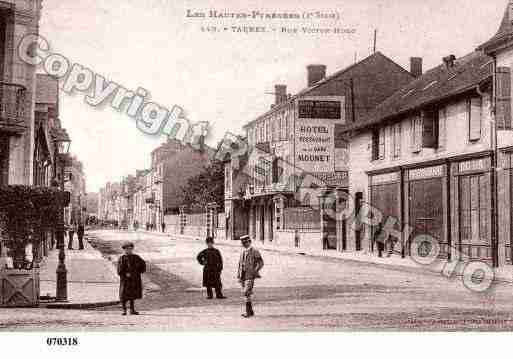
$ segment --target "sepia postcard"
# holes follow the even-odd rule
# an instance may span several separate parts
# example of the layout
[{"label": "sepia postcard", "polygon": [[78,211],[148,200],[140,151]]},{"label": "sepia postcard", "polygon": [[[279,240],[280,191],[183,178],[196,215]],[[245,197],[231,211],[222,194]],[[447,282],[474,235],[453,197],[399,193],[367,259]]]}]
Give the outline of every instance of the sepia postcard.
[{"label": "sepia postcard", "polygon": [[[452,348],[438,355],[480,356],[513,329],[513,1],[505,0],[109,0],[0,0],[0,347],[6,356],[32,349],[36,355],[99,353],[138,357],[160,348],[183,358],[208,355],[309,357],[334,354],[343,347],[346,355],[382,356],[381,348],[405,348],[397,355],[425,356],[446,346]],[[483,345],[473,345],[468,333],[495,332]]]}]

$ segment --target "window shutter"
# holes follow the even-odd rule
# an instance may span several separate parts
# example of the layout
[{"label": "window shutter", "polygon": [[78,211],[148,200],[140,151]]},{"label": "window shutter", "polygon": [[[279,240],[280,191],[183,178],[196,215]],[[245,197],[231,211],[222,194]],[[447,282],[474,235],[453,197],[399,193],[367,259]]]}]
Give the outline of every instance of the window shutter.
[{"label": "window shutter", "polygon": [[401,134],[402,130],[401,125],[401,123],[397,124],[396,124],[394,128],[395,129],[394,144],[394,156],[396,157],[400,157],[401,151],[401,139],[402,141]]},{"label": "window shutter", "polygon": [[413,118],[411,122],[412,129],[411,140],[411,148],[412,152],[416,153],[421,151],[422,145],[422,139],[423,127],[422,129],[423,118],[420,116]]},{"label": "window shutter", "polygon": [[469,100],[469,141],[476,141],[480,139],[481,135],[481,116],[482,98],[473,98]]},{"label": "window shutter", "polygon": [[497,128],[500,130],[507,130],[512,128],[511,119],[511,77],[510,68],[506,67],[498,67],[496,75],[496,112]]},{"label": "window shutter", "polygon": [[384,159],[385,157],[385,137],[386,131],[385,133],[386,128],[384,127],[379,130],[379,159]]}]

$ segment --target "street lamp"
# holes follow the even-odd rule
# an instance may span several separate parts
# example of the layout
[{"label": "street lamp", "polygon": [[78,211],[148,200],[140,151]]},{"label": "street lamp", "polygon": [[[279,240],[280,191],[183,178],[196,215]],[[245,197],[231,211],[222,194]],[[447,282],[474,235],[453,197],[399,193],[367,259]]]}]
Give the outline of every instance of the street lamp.
[{"label": "street lamp", "polygon": [[[64,207],[59,213],[58,223],[56,232],[57,242],[57,248],[59,249],[59,253],[58,257],[59,261],[56,271],[57,280],[56,285],[56,301],[64,302],[68,300],[67,291],[67,270],[65,265],[64,222]],[[60,187],[61,191],[64,191],[65,178],[65,168],[69,161],[69,150],[71,141],[65,130],[62,130],[59,137],[56,140],[57,145],[55,151],[54,179],[53,183],[55,187]]]}]

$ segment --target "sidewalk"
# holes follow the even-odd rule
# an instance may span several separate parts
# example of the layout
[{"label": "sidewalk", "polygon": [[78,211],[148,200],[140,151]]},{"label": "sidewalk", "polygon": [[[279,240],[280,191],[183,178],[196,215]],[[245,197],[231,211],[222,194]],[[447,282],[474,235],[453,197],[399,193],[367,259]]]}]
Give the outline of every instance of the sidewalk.
[{"label": "sidewalk", "polygon": [[[119,278],[111,262],[102,257],[101,253],[93,248],[87,241],[87,234],[84,240],[85,249],[81,251],[77,250],[66,250],[66,258],[65,262],[67,271],[68,291],[68,302],[62,303],[53,302],[41,305],[50,308],[64,308],[69,309],[88,308],[108,305],[112,305],[118,303],[119,284]],[[58,263],[58,250],[53,250],[45,260],[41,263],[40,274],[40,296],[56,297],[56,271]],[[78,248],[78,241],[75,236],[75,244]]]},{"label": "sidewalk", "polygon": [[[451,262],[441,260],[429,265],[423,265],[416,262],[410,258],[402,258],[396,255],[380,257],[372,253],[360,252],[340,252],[333,250],[307,250],[299,248],[294,248],[282,246],[275,244],[254,243],[255,247],[262,250],[282,252],[285,253],[337,259],[362,262],[372,264],[385,265],[397,267],[413,268],[430,272],[441,274],[449,270],[454,276],[462,276],[466,263],[461,262],[454,269]],[[507,265],[500,268],[494,268],[495,278],[496,281],[513,283],[513,265]],[[151,235],[166,237],[173,239],[198,241],[198,236],[191,236],[140,230],[138,231]],[[217,245],[240,246],[239,241],[230,241],[224,240],[217,242]]]}]

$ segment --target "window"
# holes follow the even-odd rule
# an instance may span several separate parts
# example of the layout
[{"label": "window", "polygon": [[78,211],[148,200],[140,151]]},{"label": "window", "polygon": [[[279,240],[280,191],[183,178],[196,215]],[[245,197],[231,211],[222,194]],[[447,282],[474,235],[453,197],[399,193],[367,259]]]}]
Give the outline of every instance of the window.
[{"label": "window", "polygon": [[385,145],[386,131],[386,127],[384,127],[380,129],[379,134],[379,153],[378,155],[379,159],[384,159],[385,157]]},{"label": "window", "polygon": [[478,141],[481,137],[481,118],[482,98],[472,98],[467,103],[468,107],[469,129],[469,141]]},{"label": "window", "polygon": [[446,148],[447,135],[446,135],[447,113],[447,107],[444,107],[439,110],[439,127],[438,134],[439,132],[438,145],[438,149],[441,150]]},{"label": "window", "polygon": [[438,108],[436,109],[428,110],[423,112],[422,117],[422,147],[429,148],[438,148],[439,142],[439,112]]},{"label": "window", "polygon": [[399,123],[392,126],[392,154],[393,158],[397,158],[400,157],[401,151],[401,124]]},{"label": "window", "polygon": [[380,137],[380,133],[379,129],[374,129],[372,132],[372,137],[371,141],[372,141],[371,145],[372,157],[372,161],[378,160],[379,158],[379,153]]},{"label": "window", "polygon": [[280,183],[283,176],[283,169],[281,166],[282,159],[280,158],[274,158],[272,162],[272,183]]}]

